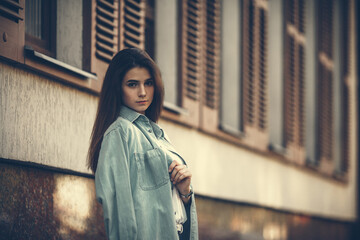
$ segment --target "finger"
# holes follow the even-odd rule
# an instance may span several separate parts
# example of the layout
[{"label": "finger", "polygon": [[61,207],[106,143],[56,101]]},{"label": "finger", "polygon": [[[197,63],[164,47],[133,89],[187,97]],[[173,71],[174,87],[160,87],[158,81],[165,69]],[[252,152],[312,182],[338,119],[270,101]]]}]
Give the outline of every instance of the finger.
[{"label": "finger", "polygon": [[180,164],[175,160],[173,160],[173,161],[170,165],[168,171],[171,172],[172,172],[174,168],[178,165]]},{"label": "finger", "polygon": [[185,172],[184,174],[181,174],[177,180],[178,183],[184,180],[185,179],[193,177],[191,176],[193,175],[189,172]]},{"label": "finger", "polygon": [[171,174],[171,180],[173,181],[175,177],[178,173],[178,172],[184,168],[184,165],[177,165],[177,166],[173,168],[173,170]]},{"label": "finger", "polygon": [[192,175],[191,172],[187,171],[186,171],[181,174],[179,174],[179,175],[176,179],[176,184],[179,183],[183,182],[185,180],[190,179],[191,182],[191,179]]},{"label": "finger", "polygon": [[182,175],[183,177],[183,175],[186,171],[186,169],[181,169],[181,171],[180,169],[174,178],[173,183],[175,183],[175,184],[179,182],[180,182],[179,179]]},{"label": "finger", "polygon": [[171,171],[171,176],[170,177],[172,182],[176,176],[181,169],[181,165],[179,165],[174,167],[172,173]]}]

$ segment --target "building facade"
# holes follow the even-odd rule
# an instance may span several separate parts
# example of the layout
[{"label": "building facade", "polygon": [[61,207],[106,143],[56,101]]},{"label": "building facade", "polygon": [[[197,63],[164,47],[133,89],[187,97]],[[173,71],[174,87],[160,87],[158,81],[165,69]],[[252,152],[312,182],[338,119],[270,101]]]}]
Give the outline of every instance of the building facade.
[{"label": "building facade", "polygon": [[4,0],[0,5],[0,239],[105,239],[101,206],[96,202],[93,176],[85,164],[90,136],[96,112],[98,97],[107,66],[116,52],[124,48],[135,47],[145,49],[159,65],[165,86],[165,104],[159,124],[165,129],[174,145],[184,157],[193,173],[193,185],[197,200],[200,239],[355,239],[358,216],[357,191],[359,187],[357,148],[358,117],[356,20],[359,13],[356,0],[87,0]]}]

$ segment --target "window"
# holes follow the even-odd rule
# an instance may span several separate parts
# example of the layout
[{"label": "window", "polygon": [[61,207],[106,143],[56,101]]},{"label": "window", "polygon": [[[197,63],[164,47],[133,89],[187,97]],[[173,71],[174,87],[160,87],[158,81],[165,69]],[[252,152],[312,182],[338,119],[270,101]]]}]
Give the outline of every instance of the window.
[{"label": "window", "polygon": [[317,141],[318,145],[317,158],[321,169],[328,174],[333,171],[333,164],[334,131],[333,133],[334,125],[334,117],[333,119],[334,109],[333,95],[334,89],[334,43],[333,26],[334,22],[333,13],[334,9],[333,8],[334,4],[333,0],[328,1],[320,0],[318,1],[317,14],[318,17],[317,22],[317,34],[318,32],[317,41],[317,79],[318,83],[317,94],[317,120],[318,128]]},{"label": "window", "polygon": [[[178,16],[178,2],[175,0],[157,0],[155,6],[155,26],[156,33],[155,50],[155,55],[154,57],[161,71],[162,77],[164,84],[165,92],[164,101],[165,99],[164,105],[167,109],[177,113],[180,108],[179,98],[180,94],[179,90],[178,71],[178,57],[180,53],[178,45],[178,34],[180,27]],[[174,119],[178,118],[178,114],[169,115]],[[163,115],[168,112],[163,111]]]},{"label": "window", "polygon": [[349,140],[348,142],[349,133],[346,122],[348,122],[349,106],[348,100],[349,94],[348,88],[346,84],[349,73],[348,51],[349,39],[349,17],[347,13],[349,6],[349,1],[344,1],[335,1],[334,18],[334,39],[335,43],[334,50],[334,61],[335,65],[334,70],[334,150],[334,158],[333,156],[335,176],[340,177],[345,176],[348,169],[348,162],[349,160],[348,151]]},{"label": "window", "polygon": [[317,139],[319,147],[316,162],[321,172],[327,175],[344,178],[347,174],[349,157],[348,155],[349,145],[349,87],[348,83],[349,71],[349,55],[348,51],[349,41],[349,1],[340,1],[334,0],[330,2],[318,1],[318,35],[318,42],[319,40],[317,56],[318,84],[319,85],[318,104],[319,111],[317,116],[318,128],[318,134]]},{"label": "window", "polygon": [[241,12],[241,2],[236,0],[222,1],[221,27],[222,31],[221,48],[222,53],[221,57],[222,61],[221,74],[221,97],[220,128],[224,131],[236,137],[241,137],[242,114],[241,87],[242,87],[241,80],[241,74],[242,70],[241,61],[242,52],[241,45],[242,34],[241,29],[241,15],[238,13]]},{"label": "window", "polygon": [[337,1],[339,0],[326,1],[320,0],[316,2],[315,10],[317,18],[314,18],[316,25],[316,37],[311,40],[316,41],[315,60],[315,69],[310,69],[316,77],[316,86],[312,85],[315,89],[315,110],[307,104],[310,109],[312,119],[314,128],[309,128],[316,134],[311,134],[305,139],[316,143],[317,148],[309,147],[307,143],[308,161],[322,173],[328,176],[334,176],[344,179],[347,175],[349,156],[348,157],[349,145],[349,121],[350,117],[349,106],[349,87],[348,83],[349,73],[349,10],[350,6],[349,1]]},{"label": "window", "polygon": [[284,53],[284,40],[283,36],[285,11],[283,12],[284,0],[280,0],[278,1],[269,1],[269,32],[272,34],[269,34],[269,65],[268,69],[269,77],[269,147],[271,150],[280,154],[285,154],[284,135],[284,107],[283,109],[284,101],[284,91],[284,64],[285,60]]},{"label": "window", "polygon": [[114,55],[119,50],[119,5],[117,1],[106,1],[98,0],[96,1],[92,1],[92,4],[86,4],[85,0],[83,5],[84,9],[84,19],[90,19],[91,24],[89,24],[84,21],[83,27],[84,33],[84,68],[88,71],[96,73],[99,81],[92,81],[91,88],[98,92],[100,92],[102,85],[101,81],[104,77],[109,63]]},{"label": "window", "polygon": [[132,47],[136,47],[138,48],[145,49],[145,18],[146,4],[145,0],[128,0],[126,1],[120,1],[120,18],[119,22],[120,26],[120,49]]},{"label": "window", "polygon": [[289,160],[293,161],[301,165],[305,163],[305,117],[304,113],[305,89],[305,44],[306,40],[305,35],[305,0],[289,0],[284,2],[285,11],[284,28],[284,83],[284,143]]},{"label": "window", "polygon": [[202,88],[203,93],[201,95],[201,117],[200,126],[205,131],[215,133],[219,125],[220,91],[220,57],[221,51],[220,38],[221,40],[220,31],[220,15],[221,11],[220,6],[220,2],[215,0],[209,0],[204,3],[204,12],[205,16],[203,17],[205,24],[204,36],[203,40],[204,44],[202,52],[203,57],[202,72],[203,79]]},{"label": "window", "polygon": [[52,57],[56,57],[56,15],[56,1],[42,0],[27,0],[25,8],[25,15],[26,19],[25,24],[25,37],[26,45],[31,45],[35,50],[45,54]]},{"label": "window", "polygon": [[31,0],[26,2],[25,11],[25,21],[26,25],[24,34],[25,38],[25,46],[23,46],[25,54],[24,64],[28,67],[58,80],[63,81],[78,87],[95,91],[91,86],[96,80],[96,74],[90,73],[84,66],[84,57],[87,53],[84,50],[84,37],[82,29],[84,24],[83,11],[83,4],[82,0],[70,1]]},{"label": "window", "polygon": [[341,1],[339,9],[339,26],[338,28],[340,39],[339,38],[340,44],[337,46],[340,46],[339,54],[340,76],[340,100],[341,98],[340,107],[341,111],[339,120],[340,124],[340,129],[336,136],[336,141],[339,146],[340,150],[340,155],[335,167],[336,176],[342,178],[346,178],[349,168],[350,155],[349,157],[350,133],[350,88],[349,80],[350,78],[350,52],[349,54],[350,44],[350,0]]},{"label": "window", "polygon": [[189,117],[183,119],[188,124],[197,127],[199,126],[200,116],[199,112],[200,106],[202,76],[201,69],[203,60],[201,55],[203,46],[201,43],[203,35],[201,22],[204,12],[201,0],[186,0],[184,1],[180,1],[181,6],[180,11],[181,26],[180,47],[181,51],[179,69],[181,88],[181,107],[185,108],[189,113]]},{"label": "window", "polygon": [[216,0],[199,1],[193,0],[181,1],[181,10],[180,17],[182,22],[181,25],[180,47],[181,51],[180,60],[181,105],[181,107],[188,111],[188,116],[183,118],[183,121],[192,126],[199,127],[205,131],[212,132],[217,131],[219,115],[219,93],[220,61],[220,2]]},{"label": "window", "polygon": [[145,27],[145,48],[146,52],[150,55],[150,57],[154,59],[155,55],[155,37],[154,39],[155,33],[155,0],[146,0],[146,13],[145,22],[146,20]]},{"label": "window", "polygon": [[266,151],[268,145],[268,75],[267,70],[268,58],[268,1],[264,0],[263,1],[243,0],[243,40],[242,44],[243,48],[242,53],[243,57],[242,62],[242,91],[243,125],[242,127],[245,134],[244,142],[249,146]]},{"label": "window", "polygon": [[219,89],[220,67],[220,1],[216,0],[208,0],[164,1],[157,1],[156,8],[157,13],[156,20],[157,44],[155,57],[162,71],[166,91],[165,98],[165,107],[168,111],[164,112],[164,116],[190,126],[195,127],[199,127],[206,131],[216,131],[218,126],[219,116]]},{"label": "window", "polygon": [[224,1],[223,4],[222,24],[223,28],[222,33],[222,61],[221,94],[221,120],[220,127],[223,133],[232,135],[235,138],[227,138],[230,140],[246,146],[263,151],[267,150],[269,137],[268,130],[268,65],[267,54],[269,41],[267,32],[269,27],[268,22],[269,2],[265,0],[263,1],[243,0],[245,1]]},{"label": "window", "polygon": [[305,138],[306,160],[307,165],[311,166],[316,167],[316,151],[317,147],[316,142],[317,129],[316,118],[316,114],[317,110],[316,105],[316,89],[318,88],[316,78],[317,80],[316,56],[317,58],[316,49],[316,15],[316,1],[310,0],[306,0],[306,16],[305,20],[306,32],[305,31],[306,37],[305,62],[305,84],[306,88],[305,109]]}]

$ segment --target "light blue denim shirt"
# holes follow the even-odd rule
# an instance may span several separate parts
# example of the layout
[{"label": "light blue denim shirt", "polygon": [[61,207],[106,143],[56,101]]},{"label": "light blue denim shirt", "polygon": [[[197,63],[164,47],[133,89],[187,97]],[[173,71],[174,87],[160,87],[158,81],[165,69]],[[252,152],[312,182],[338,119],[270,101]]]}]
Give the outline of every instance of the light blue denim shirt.
[{"label": "light blue denim shirt", "polygon": [[[95,177],[96,195],[97,199],[102,205],[106,231],[109,239],[125,239],[132,240],[139,239],[143,240],[147,239],[152,240],[178,239],[172,203],[172,185],[169,178],[168,167],[176,155],[185,163],[185,162],[166,138],[163,131],[160,127],[145,116],[122,105],[118,119],[106,130],[103,138]],[[194,196],[191,197],[190,216],[186,216],[190,222],[190,240],[198,239],[197,215]]]}]

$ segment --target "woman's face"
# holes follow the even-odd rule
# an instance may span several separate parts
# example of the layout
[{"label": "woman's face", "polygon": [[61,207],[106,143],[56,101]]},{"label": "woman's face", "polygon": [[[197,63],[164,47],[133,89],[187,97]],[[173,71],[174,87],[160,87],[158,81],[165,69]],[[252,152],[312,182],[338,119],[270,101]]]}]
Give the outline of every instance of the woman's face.
[{"label": "woman's face", "polygon": [[146,68],[136,67],[129,70],[125,75],[122,82],[122,101],[124,105],[132,109],[141,114],[145,114],[145,110],[149,107],[152,102],[154,93],[154,81],[151,76],[149,72]]}]

